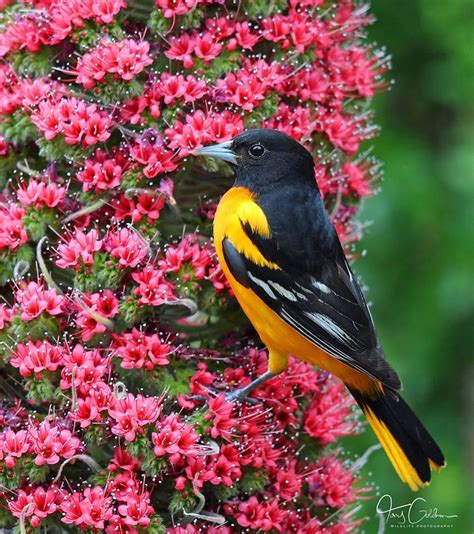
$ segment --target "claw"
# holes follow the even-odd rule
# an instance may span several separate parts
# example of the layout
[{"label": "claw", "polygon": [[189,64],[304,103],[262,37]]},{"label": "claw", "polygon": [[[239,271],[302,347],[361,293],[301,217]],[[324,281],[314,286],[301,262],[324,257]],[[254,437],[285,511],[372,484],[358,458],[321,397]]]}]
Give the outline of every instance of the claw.
[{"label": "claw", "polygon": [[252,393],[256,388],[268,380],[275,376],[272,372],[268,371],[262,375],[255,379],[249,384],[242,388],[236,389],[226,394],[226,400],[231,401],[239,400],[248,402],[251,404],[258,404],[260,401],[254,398],[250,398],[248,395]]},{"label": "claw", "polygon": [[246,402],[250,404],[255,405],[259,404],[261,401],[255,398],[249,397],[246,393],[245,388],[238,388],[225,394],[226,401],[232,402],[239,401]]}]

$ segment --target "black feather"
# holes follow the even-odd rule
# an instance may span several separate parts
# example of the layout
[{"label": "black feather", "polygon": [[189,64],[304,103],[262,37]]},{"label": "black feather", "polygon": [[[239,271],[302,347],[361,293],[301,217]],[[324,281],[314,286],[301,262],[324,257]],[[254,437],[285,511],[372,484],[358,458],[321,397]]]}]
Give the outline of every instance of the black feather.
[{"label": "black feather", "polygon": [[234,278],[241,284],[248,288],[250,285],[250,281],[248,275],[247,269],[245,262],[240,254],[232,243],[229,239],[224,239],[222,243],[224,258]]},{"label": "black feather", "polygon": [[444,456],[441,450],[419,419],[397,392],[387,391],[375,398],[371,398],[357,390],[348,388],[363,411],[368,407],[380,421],[382,421],[400,446],[423,482],[429,482],[431,478],[431,470],[429,460],[438,466],[443,466],[445,462]]}]

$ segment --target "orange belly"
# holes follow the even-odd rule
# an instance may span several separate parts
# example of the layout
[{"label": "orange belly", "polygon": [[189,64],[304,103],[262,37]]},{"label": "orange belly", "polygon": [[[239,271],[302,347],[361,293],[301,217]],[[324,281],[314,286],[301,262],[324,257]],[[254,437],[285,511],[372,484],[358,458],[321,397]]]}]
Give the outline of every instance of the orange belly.
[{"label": "orange belly", "polygon": [[269,371],[280,372],[286,367],[288,354],[327,370],[348,384],[362,391],[372,391],[375,382],[365,375],[344,364],[305,338],[283,320],[252,291],[241,284],[234,278],[225,261],[222,248],[222,240],[227,237],[239,251],[256,263],[273,268],[278,267],[266,260],[242,229],[242,222],[248,222],[263,235],[270,234],[269,227],[265,227],[266,219],[261,209],[253,200],[251,192],[243,188],[232,188],[224,196],[219,204],[214,221],[214,238],[217,254],[224,273],[228,280],[242,309],[252,323],[269,352]]}]

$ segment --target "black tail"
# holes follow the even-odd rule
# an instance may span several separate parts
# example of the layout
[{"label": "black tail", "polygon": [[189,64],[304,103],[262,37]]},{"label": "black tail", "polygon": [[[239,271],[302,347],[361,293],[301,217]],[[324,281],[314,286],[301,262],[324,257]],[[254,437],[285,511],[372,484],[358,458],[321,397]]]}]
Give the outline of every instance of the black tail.
[{"label": "black tail", "polygon": [[367,395],[349,387],[351,393],[361,408],[376,435],[400,478],[414,491],[430,483],[432,469],[438,470],[445,466],[444,456],[439,447],[418,418],[401,397],[394,391],[385,389],[375,398],[371,398]]}]

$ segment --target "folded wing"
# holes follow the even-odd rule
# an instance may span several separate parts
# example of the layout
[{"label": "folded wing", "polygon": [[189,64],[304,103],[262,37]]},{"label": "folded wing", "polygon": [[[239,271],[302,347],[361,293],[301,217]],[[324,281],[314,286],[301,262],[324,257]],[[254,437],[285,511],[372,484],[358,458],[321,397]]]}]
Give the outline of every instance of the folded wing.
[{"label": "folded wing", "polygon": [[[226,262],[237,280],[253,290],[270,308],[308,340],[345,364],[380,381],[390,388],[399,389],[401,385],[398,376],[386,360],[376,334],[371,316],[362,292],[341,250],[335,258],[325,262],[312,272],[303,272],[298,264],[293,270],[289,261],[284,261],[281,270],[255,264],[239,251],[229,239],[224,239],[222,244]],[[277,249],[278,243],[269,238],[262,244],[262,236],[252,236],[251,230],[247,227],[246,232],[260,249],[264,250],[265,256],[278,257],[282,251]],[[273,254],[271,248],[279,254]]]}]

